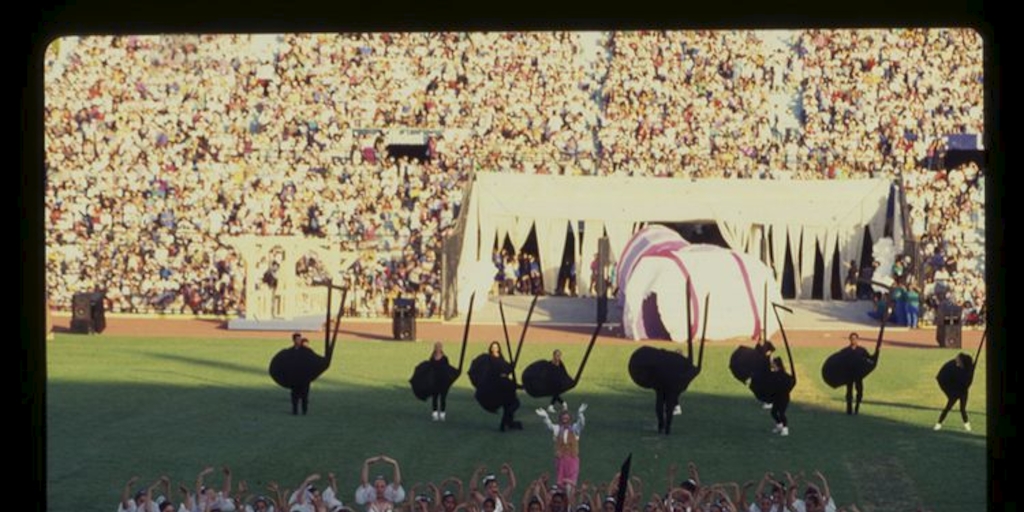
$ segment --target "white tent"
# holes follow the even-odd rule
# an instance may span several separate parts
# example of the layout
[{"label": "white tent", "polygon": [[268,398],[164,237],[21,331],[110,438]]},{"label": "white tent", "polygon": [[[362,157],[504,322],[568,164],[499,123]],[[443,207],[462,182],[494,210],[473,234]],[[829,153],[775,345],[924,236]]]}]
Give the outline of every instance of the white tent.
[{"label": "white tent", "polygon": [[[562,259],[567,229],[571,229],[584,260],[576,259],[581,291],[589,277],[589,256],[596,252],[596,238],[607,232],[613,257],[620,255],[639,223],[705,221],[715,222],[727,243],[735,250],[760,258],[762,254],[774,254],[774,261],[766,261],[777,279],[781,277],[787,246],[792,254],[798,299],[811,297],[816,250],[825,255],[824,290],[830,290],[834,250],[843,262],[859,258],[865,225],[875,239],[883,233],[891,184],[889,180],[777,181],[722,179],[687,180],[667,178],[585,177],[499,173],[477,173],[470,184],[461,229],[463,240],[456,273],[458,308],[463,311],[473,290],[484,290],[490,287],[481,268],[490,263],[493,244],[508,235],[517,248],[525,242],[532,226],[536,232],[545,291],[553,293]],[[583,227],[582,241],[578,228]]]}]

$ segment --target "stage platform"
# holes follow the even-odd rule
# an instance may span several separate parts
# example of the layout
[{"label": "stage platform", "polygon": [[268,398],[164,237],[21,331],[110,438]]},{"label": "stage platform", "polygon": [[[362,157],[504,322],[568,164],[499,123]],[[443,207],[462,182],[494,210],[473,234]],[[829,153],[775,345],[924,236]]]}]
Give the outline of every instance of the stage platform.
[{"label": "stage platform", "polygon": [[[866,314],[873,307],[870,301],[848,302],[844,301],[795,300],[784,303],[795,311],[785,319],[787,329],[824,330],[860,329],[877,327],[877,323]],[[592,297],[540,296],[531,319],[531,326],[580,326],[593,325],[596,321],[597,299]],[[478,302],[473,313],[473,323],[477,325],[501,325],[499,301],[502,303],[507,323],[511,325],[521,325],[525,320],[533,296],[490,296],[486,301]],[[311,315],[292,319],[257,319],[235,318],[227,321],[228,330],[273,331],[320,331],[325,321],[325,315]],[[615,299],[609,299],[607,325],[617,325],[621,323],[622,310],[617,305]],[[370,319],[359,318],[358,322],[372,322],[391,323],[389,318]],[[445,322],[461,324],[465,318],[461,316]]]}]

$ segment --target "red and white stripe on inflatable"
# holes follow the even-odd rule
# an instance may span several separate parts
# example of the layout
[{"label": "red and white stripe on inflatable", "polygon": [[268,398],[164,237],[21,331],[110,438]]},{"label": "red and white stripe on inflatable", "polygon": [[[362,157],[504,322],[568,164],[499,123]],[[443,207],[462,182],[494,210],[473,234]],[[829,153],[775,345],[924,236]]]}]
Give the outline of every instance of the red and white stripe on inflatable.
[{"label": "red and white stripe on inflatable", "polygon": [[[753,257],[728,249],[706,244],[691,244],[674,231],[661,225],[651,225],[636,233],[624,249],[617,270],[618,298],[623,308],[623,325],[626,335],[634,339],[652,339],[666,336],[675,341],[685,341],[688,327],[690,336],[698,337],[703,321],[702,305],[704,296],[710,296],[707,332],[707,339],[724,339],[738,337],[760,338],[763,328],[773,332],[776,327],[763,318],[764,285],[768,286],[768,301],[781,302],[781,297],[771,270]],[[690,300],[690,326],[686,325],[686,294]]]}]

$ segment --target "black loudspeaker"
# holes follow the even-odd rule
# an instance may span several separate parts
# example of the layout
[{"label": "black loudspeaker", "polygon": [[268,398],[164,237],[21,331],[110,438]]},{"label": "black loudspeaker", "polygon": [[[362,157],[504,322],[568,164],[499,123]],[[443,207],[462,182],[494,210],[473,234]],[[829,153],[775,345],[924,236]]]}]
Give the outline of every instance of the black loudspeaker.
[{"label": "black loudspeaker", "polygon": [[960,349],[962,345],[962,327],[961,323],[962,315],[962,307],[950,305],[940,307],[937,312],[936,327],[936,335],[937,341],[940,347]]},{"label": "black loudspeaker", "polygon": [[416,311],[414,299],[401,298],[395,299],[393,310],[393,336],[395,340],[416,340],[416,326],[415,317]]},{"label": "black loudspeaker", "polygon": [[99,333],[105,329],[105,316],[103,302],[103,294],[99,293],[76,293],[72,299],[72,318],[70,328],[72,332],[84,334]]}]

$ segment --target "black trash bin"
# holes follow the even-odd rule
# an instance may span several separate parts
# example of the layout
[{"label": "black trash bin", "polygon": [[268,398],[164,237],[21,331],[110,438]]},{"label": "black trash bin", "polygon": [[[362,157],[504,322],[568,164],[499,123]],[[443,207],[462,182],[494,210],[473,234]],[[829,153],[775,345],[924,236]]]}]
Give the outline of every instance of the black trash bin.
[{"label": "black trash bin", "polygon": [[415,319],[416,315],[415,300],[406,298],[399,298],[395,300],[393,308],[393,336],[395,340],[416,340],[416,326]]},{"label": "black trash bin", "polygon": [[947,348],[961,348],[962,344],[962,307],[955,305],[944,305],[939,308],[936,317],[936,335],[939,346]]}]

